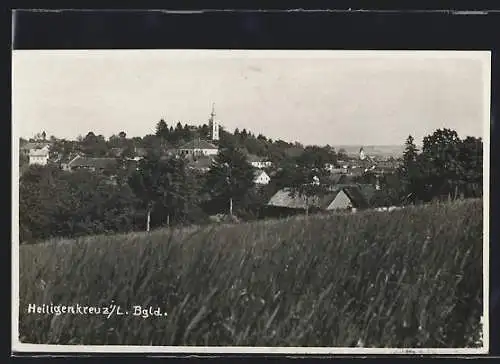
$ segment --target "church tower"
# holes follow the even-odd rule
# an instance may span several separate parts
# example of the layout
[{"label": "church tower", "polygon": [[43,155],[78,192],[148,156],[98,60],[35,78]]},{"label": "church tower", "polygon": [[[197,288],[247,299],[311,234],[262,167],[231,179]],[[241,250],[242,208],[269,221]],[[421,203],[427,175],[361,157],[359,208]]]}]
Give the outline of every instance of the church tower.
[{"label": "church tower", "polygon": [[366,158],[366,157],[363,147],[361,147],[359,153],[359,159],[361,160],[365,160]]},{"label": "church tower", "polygon": [[213,104],[212,107],[212,111],[210,116],[209,125],[211,136],[211,140],[214,141],[218,141],[219,139],[219,123],[215,118],[215,104]]}]

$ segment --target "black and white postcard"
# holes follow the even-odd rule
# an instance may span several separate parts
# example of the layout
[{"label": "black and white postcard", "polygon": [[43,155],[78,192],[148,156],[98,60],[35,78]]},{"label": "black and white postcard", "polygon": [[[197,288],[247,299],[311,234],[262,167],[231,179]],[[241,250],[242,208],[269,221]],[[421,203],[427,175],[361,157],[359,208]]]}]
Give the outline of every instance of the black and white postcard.
[{"label": "black and white postcard", "polygon": [[490,97],[490,52],[480,51],[94,50],[14,50],[12,54],[13,198],[13,350],[37,352],[373,354],[399,353],[476,354],[488,352],[488,249]]}]

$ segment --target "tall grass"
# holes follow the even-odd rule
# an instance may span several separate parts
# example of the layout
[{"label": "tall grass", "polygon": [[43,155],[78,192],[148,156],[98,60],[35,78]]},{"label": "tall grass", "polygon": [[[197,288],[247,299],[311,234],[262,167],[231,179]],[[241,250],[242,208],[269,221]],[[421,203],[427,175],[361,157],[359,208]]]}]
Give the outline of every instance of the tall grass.
[{"label": "tall grass", "polygon": [[[110,236],[99,236],[20,247],[20,340],[27,343],[107,345],[295,346],[440,347],[474,347],[480,331],[479,322],[482,312],[482,202],[476,200],[411,208],[389,212],[365,212],[324,216],[311,216],[306,220],[298,218],[182,230],[166,230]],[[143,318],[134,316],[60,315],[27,314],[28,304],[107,305],[113,302],[130,311],[133,305],[160,307],[168,316]]]}]

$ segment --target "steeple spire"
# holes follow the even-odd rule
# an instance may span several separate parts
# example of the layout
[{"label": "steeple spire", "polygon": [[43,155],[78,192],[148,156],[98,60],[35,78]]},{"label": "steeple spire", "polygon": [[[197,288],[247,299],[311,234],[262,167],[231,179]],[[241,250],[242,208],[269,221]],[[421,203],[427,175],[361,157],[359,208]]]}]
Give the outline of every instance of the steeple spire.
[{"label": "steeple spire", "polygon": [[212,107],[211,118],[212,122],[214,119],[216,114],[215,113],[215,103],[212,103]]}]

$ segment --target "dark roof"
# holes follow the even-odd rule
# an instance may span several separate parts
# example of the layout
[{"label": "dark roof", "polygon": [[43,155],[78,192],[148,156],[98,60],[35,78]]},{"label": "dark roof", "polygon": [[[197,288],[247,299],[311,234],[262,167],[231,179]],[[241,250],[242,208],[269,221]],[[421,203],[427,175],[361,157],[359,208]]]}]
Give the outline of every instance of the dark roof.
[{"label": "dark roof", "polygon": [[199,139],[195,139],[188,142],[186,143],[180,147],[178,148],[181,149],[218,149],[218,147],[212,144],[205,140]]},{"label": "dark roof", "polygon": [[337,185],[330,188],[328,193],[322,196],[316,196],[308,200],[304,197],[297,194],[293,195],[290,194],[291,189],[287,188],[279,190],[276,194],[272,196],[268,203],[269,206],[282,207],[297,209],[305,209],[308,201],[309,208],[314,207],[322,209],[326,209],[335,198],[340,191],[344,191],[352,202],[354,208],[365,208],[369,207],[369,198],[366,197],[362,188],[358,185]]},{"label": "dark roof", "polygon": [[293,195],[290,193],[292,189],[285,188],[278,191],[272,196],[267,205],[272,206],[279,207],[283,207],[297,209],[305,209],[308,204],[310,207],[319,205],[319,199],[310,199],[308,202],[305,197],[297,194]]},{"label": "dark roof", "polygon": [[69,165],[71,168],[78,167],[94,168],[99,169],[104,169],[116,167],[118,163],[117,159],[113,158],[96,158],[84,157],[80,157],[73,160]]},{"label": "dark roof", "polygon": [[360,188],[356,186],[349,186],[351,187],[346,187],[342,189],[347,195],[353,203],[353,207],[358,208],[365,208],[369,207],[369,204],[366,197],[363,194]]},{"label": "dark roof", "polygon": [[269,161],[269,159],[265,157],[260,157],[256,155],[252,154],[248,154],[247,157],[248,162],[252,163],[253,162],[264,162]]},{"label": "dark roof", "polygon": [[46,146],[48,146],[52,145],[48,142],[28,142],[20,147],[20,149],[24,150],[39,149],[40,149]]}]

